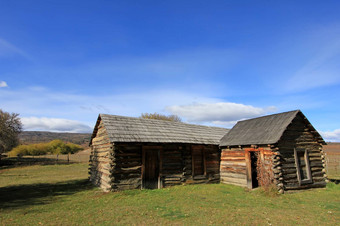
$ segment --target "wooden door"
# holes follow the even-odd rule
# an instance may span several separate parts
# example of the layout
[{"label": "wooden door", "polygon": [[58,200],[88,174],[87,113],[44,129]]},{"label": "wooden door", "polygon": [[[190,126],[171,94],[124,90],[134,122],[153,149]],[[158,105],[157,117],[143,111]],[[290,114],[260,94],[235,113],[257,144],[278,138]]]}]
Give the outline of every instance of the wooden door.
[{"label": "wooden door", "polygon": [[142,187],[148,189],[155,189],[160,188],[160,148],[154,147],[146,147],[144,148],[143,149],[143,183]]},{"label": "wooden door", "polygon": [[205,163],[204,147],[202,146],[192,146],[192,164],[193,176],[204,175],[206,174]]}]

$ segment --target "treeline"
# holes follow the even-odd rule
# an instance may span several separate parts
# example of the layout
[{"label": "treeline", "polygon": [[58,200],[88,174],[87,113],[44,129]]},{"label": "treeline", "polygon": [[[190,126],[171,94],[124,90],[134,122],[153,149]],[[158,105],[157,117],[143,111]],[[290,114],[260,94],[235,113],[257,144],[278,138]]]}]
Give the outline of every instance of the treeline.
[{"label": "treeline", "polygon": [[51,154],[71,154],[75,153],[84,149],[82,146],[76,144],[70,143],[66,143],[61,140],[54,140],[47,143],[43,143],[24,145],[20,145],[12,149],[8,154],[11,157],[20,156],[31,155],[31,156]]},{"label": "treeline", "polygon": [[87,133],[58,133],[54,132],[36,131],[22,131],[19,135],[20,143],[23,144],[29,144],[44,143],[49,142],[53,140],[63,140],[63,141],[77,144],[85,146],[85,147],[88,146],[91,136],[91,134]]}]

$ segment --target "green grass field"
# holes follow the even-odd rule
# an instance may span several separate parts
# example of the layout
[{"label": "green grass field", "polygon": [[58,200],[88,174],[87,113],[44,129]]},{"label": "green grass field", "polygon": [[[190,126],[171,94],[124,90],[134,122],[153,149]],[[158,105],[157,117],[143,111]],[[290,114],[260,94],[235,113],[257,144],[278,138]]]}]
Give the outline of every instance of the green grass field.
[{"label": "green grass field", "polygon": [[4,169],[0,170],[0,225],[7,225],[99,225],[154,224],[178,224],[183,225],[206,224],[289,225],[335,225],[340,223],[340,185],[331,184],[325,189],[317,189],[282,195],[268,195],[259,190],[251,191],[235,186],[222,184],[177,186],[159,190],[135,190],[111,193],[104,193],[87,183],[87,164],[72,164],[70,165],[37,165]]}]

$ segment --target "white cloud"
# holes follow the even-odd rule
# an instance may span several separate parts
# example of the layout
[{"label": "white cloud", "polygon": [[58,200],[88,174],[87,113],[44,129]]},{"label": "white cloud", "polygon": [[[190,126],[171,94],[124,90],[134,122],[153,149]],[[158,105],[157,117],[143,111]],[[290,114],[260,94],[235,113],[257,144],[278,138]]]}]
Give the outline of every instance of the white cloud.
[{"label": "white cloud", "polygon": [[0,57],[6,57],[15,55],[19,55],[31,60],[32,58],[31,56],[27,54],[27,53],[9,42],[5,40],[0,38]]},{"label": "white cloud", "polygon": [[236,121],[248,118],[257,117],[276,110],[275,107],[264,108],[256,107],[250,105],[246,105],[237,103],[225,102],[221,102],[217,103],[198,103],[187,105],[178,106],[180,105],[169,106],[165,109],[170,112],[186,119],[190,122],[198,122],[211,123],[221,125],[226,125],[230,126],[236,123]]},{"label": "white cloud", "polygon": [[4,81],[0,81],[0,88],[7,87],[8,87],[8,84]]},{"label": "white cloud", "polygon": [[204,93],[197,94],[180,92],[173,90],[150,90],[142,92],[138,92],[119,94],[107,94],[95,95],[75,94],[63,92],[55,92],[42,87],[33,89],[29,87],[23,90],[7,89],[0,89],[0,108],[10,112],[14,112],[18,113],[23,117],[37,117],[60,118],[79,121],[91,126],[94,126],[96,120],[99,113],[122,115],[137,117],[142,113],[150,113],[157,112],[163,114],[168,114],[165,110],[166,106],[178,104],[183,105],[198,102],[202,103],[213,102],[218,102],[222,100],[211,98],[206,98]]},{"label": "white cloud", "polygon": [[325,141],[330,142],[340,142],[340,129],[335,129],[337,130],[331,131],[321,132],[320,130],[320,133],[324,139]]},{"label": "white cloud", "polygon": [[22,117],[21,120],[23,124],[24,130],[37,131],[42,131],[63,132],[84,133],[88,133],[92,132],[92,128],[89,126],[77,121],[65,119],[57,118],[52,118],[40,117],[42,118],[34,117]]}]

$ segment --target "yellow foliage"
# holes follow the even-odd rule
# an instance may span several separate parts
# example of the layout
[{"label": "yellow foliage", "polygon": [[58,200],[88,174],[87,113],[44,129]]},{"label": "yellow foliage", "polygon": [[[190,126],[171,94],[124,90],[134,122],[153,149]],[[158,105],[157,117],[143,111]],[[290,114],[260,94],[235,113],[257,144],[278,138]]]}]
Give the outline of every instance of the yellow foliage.
[{"label": "yellow foliage", "polygon": [[42,143],[26,145],[20,145],[14,148],[8,153],[10,157],[29,155],[45,155],[50,153],[53,154],[68,154],[68,153],[72,154],[84,149],[79,145],[71,143],[66,143],[61,140],[53,140],[53,141],[46,143]]}]

